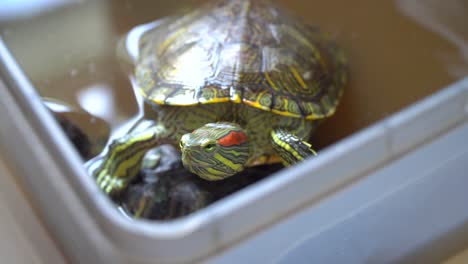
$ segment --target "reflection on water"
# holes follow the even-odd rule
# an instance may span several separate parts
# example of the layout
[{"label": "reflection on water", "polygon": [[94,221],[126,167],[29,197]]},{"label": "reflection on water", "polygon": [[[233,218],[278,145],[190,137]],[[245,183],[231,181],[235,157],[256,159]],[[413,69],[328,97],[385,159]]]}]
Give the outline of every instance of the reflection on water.
[{"label": "reflection on water", "polygon": [[77,95],[77,99],[81,107],[90,113],[96,116],[102,117],[106,120],[111,120],[115,119],[115,115],[114,94],[114,90],[106,84],[94,84],[94,85],[87,87],[82,88]]},{"label": "reflection on water", "polygon": [[149,30],[158,26],[165,19],[160,19],[155,21],[137,26],[135,27],[127,33],[124,39],[124,44],[125,46],[123,47],[128,54],[130,58],[130,62],[134,62],[137,58],[139,53],[139,40],[143,34]]},{"label": "reflection on water", "polygon": [[[351,83],[346,89],[342,102],[335,116],[326,121],[318,131],[314,141],[318,148],[328,145],[430,94],[466,74],[466,48],[467,34],[466,19],[468,12],[462,0],[444,1],[442,7],[437,6],[437,0],[378,1],[370,0],[342,1],[278,0],[277,2],[286,7],[309,23],[320,26],[324,31],[330,32],[345,49],[349,57],[351,69]],[[118,48],[125,34],[137,25],[150,22],[179,10],[205,2],[200,0],[169,1],[165,0],[111,0],[105,1],[89,1],[72,5],[37,16],[0,22],[2,35],[41,95],[60,99],[82,107],[107,120],[115,129],[123,124],[125,120],[137,114],[138,108],[129,78],[131,56],[125,57]]]},{"label": "reflection on water", "polygon": [[397,0],[398,5],[404,13],[426,28],[439,34],[457,47],[459,52],[454,56],[441,51],[441,57],[447,65],[449,73],[460,78],[468,75],[468,2],[464,0],[439,1],[435,0]]},{"label": "reflection on water", "polygon": [[0,21],[5,20],[12,20],[17,19],[21,17],[29,17],[37,15],[59,7],[68,4],[74,0],[20,0],[2,0],[0,10]]}]

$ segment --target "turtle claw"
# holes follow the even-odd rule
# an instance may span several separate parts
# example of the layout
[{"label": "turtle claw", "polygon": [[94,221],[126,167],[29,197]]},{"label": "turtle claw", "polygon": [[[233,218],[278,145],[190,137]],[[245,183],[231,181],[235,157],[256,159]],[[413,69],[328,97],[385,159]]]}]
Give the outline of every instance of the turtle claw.
[{"label": "turtle claw", "polygon": [[107,194],[111,196],[115,195],[121,192],[127,185],[128,181],[124,179],[117,177],[113,177],[110,175],[106,175],[102,176],[100,175],[96,180],[99,187]]}]

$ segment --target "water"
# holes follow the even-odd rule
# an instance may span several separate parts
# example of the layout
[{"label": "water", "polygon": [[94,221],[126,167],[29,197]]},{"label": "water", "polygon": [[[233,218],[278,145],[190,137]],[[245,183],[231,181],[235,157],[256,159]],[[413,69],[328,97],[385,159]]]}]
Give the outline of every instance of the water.
[{"label": "water", "polygon": [[[468,14],[467,5],[461,0],[444,1],[442,8],[437,1],[408,0],[404,1],[375,1],[371,0],[341,1],[282,0],[277,2],[305,20],[331,33],[346,51],[350,59],[351,80],[336,114],[322,125],[313,139],[317,148],[322,148],[399,110],[468,74],[468,35],[466,27]],[[20,17],[0,17],[1,32],[9,47],[41,95],[60,99],[83,108],[108,121],[115,129],[139,111],[128,75],[129,67],[122,63],[120,51],[118,47],[123,36],[132,28],[206,1],[117,0],[112,1],[73,1],[65,5],[55,5],[43,11]]]}]

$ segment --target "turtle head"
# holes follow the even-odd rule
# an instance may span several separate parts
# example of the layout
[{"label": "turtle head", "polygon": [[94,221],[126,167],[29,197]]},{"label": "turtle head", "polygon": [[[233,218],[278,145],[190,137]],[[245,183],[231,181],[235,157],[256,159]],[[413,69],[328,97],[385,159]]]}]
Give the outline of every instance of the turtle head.
[{"label": "turtle head", "polygon": [[193,173],[204,179],[213,181],[220,180],[231,176],[238,172],[242,171],[250,156],[250,146],[246,132],[238,125],[233,123],[219,122],[217,123],[209,123],[190,133],[183,135],[180,141],[180,145],[182,154],[182,161],[185,167]]}]

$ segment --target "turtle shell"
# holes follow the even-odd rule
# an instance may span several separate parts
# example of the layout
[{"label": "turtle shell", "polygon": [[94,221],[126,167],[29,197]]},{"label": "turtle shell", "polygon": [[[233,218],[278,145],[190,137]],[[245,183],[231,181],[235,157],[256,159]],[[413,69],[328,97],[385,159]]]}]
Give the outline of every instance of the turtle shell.
[{"label": "turtle shell", "polygon": [[338,48],[334,42],[316,28],[307,25],[265,0],[224,0],[209,3],[187,14],[166,18],[156,27],[146,32],[140,40],[140,54],[136,67],[137,85],[146,99],[157,104],[185,106],[199,104],[227,102],[242,103],[282,115],[312,119],[322,118],[333,114],[341,96],[343,87],[347,80],[346,60],[342,50]]}]

